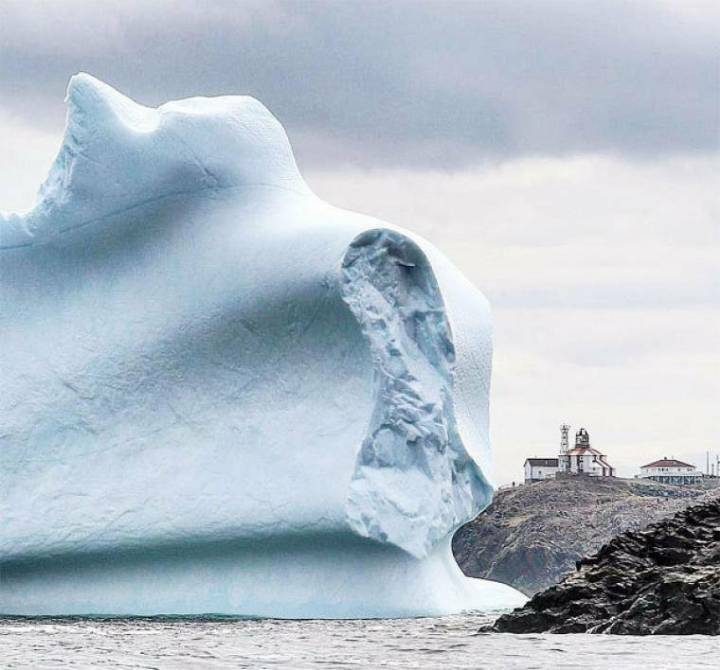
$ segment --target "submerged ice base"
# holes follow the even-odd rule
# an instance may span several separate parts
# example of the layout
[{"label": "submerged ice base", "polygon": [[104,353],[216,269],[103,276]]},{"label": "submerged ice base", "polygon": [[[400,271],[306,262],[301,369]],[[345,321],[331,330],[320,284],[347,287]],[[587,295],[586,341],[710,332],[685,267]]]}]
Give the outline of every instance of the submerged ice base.
[{"label": "submerged ice base", "polygon": [[486,301],[442,255],[424,240],[388,224],[329,206],[313,195],[299,175],[283,128],[261,104],[247,97],[197,98],[146,109],[87,75],[78,75],[68,89],[68,124],[63,144],[33,211],[0,219],[0,324],[3,331],[0,457],[0,614],[224,614],[290,617],[410,616],[517,606],[525,598],[507,586],[463,577],[452,558],[448,541],[454,529],[478,513],[491,499],[488,405],[491,351],[490,317]]},{"label": "submerged ice base", "polygon": [[399,549],[350,536],[308,536],[249,544],[242,541],[150,548],[134,552],[55,558],[51,561],[14,566],[3,573],[3,603],[7,614],[56,615],[61,605],[63,615],[151,616],[161,614],[185,615],[220,614],[283,618],[376,618],[432,616],[477,609],[502,609],[523,604],[527,599],[506,585],[484,580],[470,580],[461,573],[452,556],[448,541],[443,541],[421,562]]}]

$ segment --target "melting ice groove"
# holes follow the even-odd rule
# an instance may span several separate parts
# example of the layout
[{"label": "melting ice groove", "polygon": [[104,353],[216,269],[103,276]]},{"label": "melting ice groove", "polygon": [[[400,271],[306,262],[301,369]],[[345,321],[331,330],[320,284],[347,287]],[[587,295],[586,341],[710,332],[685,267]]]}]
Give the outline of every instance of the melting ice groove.
[{"label": "melting ice groove", "polygon": [[360,450],[357,467],[350,486],[347,511],[351,526],[361,535],[397,545],[418,558],[423,558],[454,528],[473,517],[490,502],[491,491],[480,470],[470,459],[457,433],[451,397],[454,349],[442,299],[426,258],[419,247],[401,234],[387,230],[371,230],[360,235],[351,245],[343,261],[343,285],[346,299],[368,339],[375,366],[377,402],[372,417],[370,430]]}]

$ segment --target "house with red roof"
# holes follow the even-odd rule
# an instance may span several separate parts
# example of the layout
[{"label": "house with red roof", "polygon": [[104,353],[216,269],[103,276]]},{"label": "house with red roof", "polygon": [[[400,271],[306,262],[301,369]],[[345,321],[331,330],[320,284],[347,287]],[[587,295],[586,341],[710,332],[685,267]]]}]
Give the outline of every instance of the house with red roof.
[{"label": "house with red roof", "polygon": [[576,434],[575,447],[559,454],[559,475],[584,475],[594,477],[615,477],[615,468],[610,465],[605,454],[591,446],[588,430],[581,428]]},{"label": "house with red roof", "polygon": [[659,460],[655,461],[640,467],[641,474],[637,477],[668,484],[683,485],[699,483],[702,479],[703,475],[695,466],[676,459],[665,457]]}]

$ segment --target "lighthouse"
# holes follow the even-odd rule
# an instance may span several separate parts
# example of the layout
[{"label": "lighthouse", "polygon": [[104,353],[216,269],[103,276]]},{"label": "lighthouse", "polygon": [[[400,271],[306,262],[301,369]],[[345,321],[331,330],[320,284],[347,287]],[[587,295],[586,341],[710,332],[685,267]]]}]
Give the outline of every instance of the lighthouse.
[{"label": "lighthouse", "polygon": [[575,443],[573,449],[568,449],[567,432],[568,426],[564,425],[561,428],[561,449],[558,461],[560,475],[582,475],[594,477],[615,477],[615,468],[610,465],[605,454],[592,447],[588,431],[581,427],[575,436]]}]

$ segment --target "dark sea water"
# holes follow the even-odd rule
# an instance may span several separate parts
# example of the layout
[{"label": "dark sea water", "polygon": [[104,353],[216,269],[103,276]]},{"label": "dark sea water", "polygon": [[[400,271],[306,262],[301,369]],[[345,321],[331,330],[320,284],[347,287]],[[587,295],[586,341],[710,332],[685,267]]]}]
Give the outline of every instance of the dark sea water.
[{"label": "dark sea water", "polygon": [[643,638],[637,637],[573,635],[517,635],[476,633],[479,626],[491,620],[486,616],[463,616],[428,619],[345,621],[308,621],[209,619],[0,619],[0,667],[38,669],[79,668],[175,669],[254,668],[392,668],[457,670],[466,668],[529,669],[533,668],[598,670],[688,668],[720,668],[720,639],[700,636]]}]

